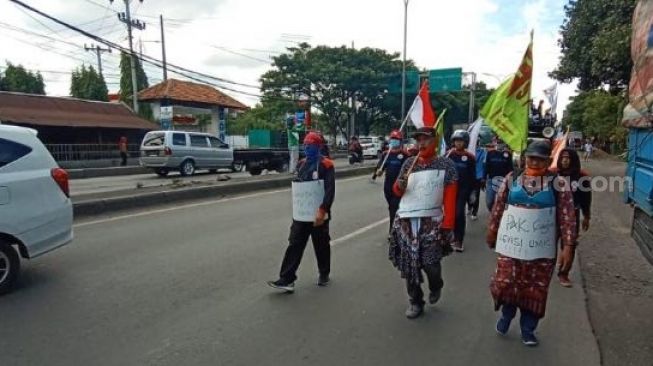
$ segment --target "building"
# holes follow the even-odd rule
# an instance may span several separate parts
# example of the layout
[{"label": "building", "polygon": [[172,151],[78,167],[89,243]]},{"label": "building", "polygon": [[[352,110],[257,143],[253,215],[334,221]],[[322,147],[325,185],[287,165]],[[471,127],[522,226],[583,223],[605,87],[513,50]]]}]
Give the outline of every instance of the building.
[{"label": "building", "polygon": [[[222,92],[208,85],[173,79],[170,79],[139,92],[139,101],[144,102],[150,102],[155,120],[159,121],[161,129],[169,129],[206,132],[214,134],[225,141],[227,117],[248,109],[247,106]],[[162,121],[162,109],[171,121],[167,121],[165,116]]]},{"label": "building", "polygon": [[115,145],[122,136],[127,137],[130,143],[140,143],[146,132],[157,129],[157,125],[134,114],[130,108],[121,103],[114,103],[91,101],[65,97],[55,97],[40,95],[9,92],[0,92],[0,123],[33,128],[38,131],[40,139],[47,145],[76,145],[80,144],[91,145]]}]

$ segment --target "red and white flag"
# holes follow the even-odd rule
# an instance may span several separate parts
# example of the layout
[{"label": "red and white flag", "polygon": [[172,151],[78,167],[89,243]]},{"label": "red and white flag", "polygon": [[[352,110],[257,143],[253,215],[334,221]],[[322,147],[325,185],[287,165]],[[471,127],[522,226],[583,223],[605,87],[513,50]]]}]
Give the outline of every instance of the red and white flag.
[{"label": "red and white flag", "polygon": [[553,141],[552,152],[551,156],[552,158],[552,162],[549,168],[552,169],[556,168],[560,153],[567,147],[567,144],[569,132],[568,130],[563,136]]},{"label": "red and white flag", "polygon": [[431,105],[428,86],[428,82],[424,82],[421,87],[419,92],[409,112],[411,122],[416,128],[429,127],[433,128],[437,119],[435,114]]}]

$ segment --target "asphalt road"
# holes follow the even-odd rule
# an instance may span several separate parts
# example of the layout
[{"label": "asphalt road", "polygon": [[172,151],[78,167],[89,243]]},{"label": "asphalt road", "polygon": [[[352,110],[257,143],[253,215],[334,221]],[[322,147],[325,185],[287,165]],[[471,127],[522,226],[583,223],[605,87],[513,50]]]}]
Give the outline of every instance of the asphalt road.
[{"label": "asphalt road", "polygon": [[[110,177],[105,177],[82,179],[74,179],[70,181],[70,190],[72,196],[76,196],[109,192],[114,192],[135,189],[139,186],[145,188],[167,186],[177,182],[207,182],[216,180],[217,174],[211,174],[206,171],[199,171],[196,175],[189,177],[183,177],[176,172],[172,172],[168,177],[162,178],[153,173],[149,174],[140,174]],[[228,175],[233,178],[237,178],[252,177],[248,172],[242,172],[234,173],[227,170],[220,172]],[[349,166],[346,159],[335,159],[336,167]],[[376,160],[366,160],[364,164],[369,165],[376,163]],[[277,174],[276,171],[264,171],[264,174]]]},{"label": "asphalt road", "polygon": [[410,321],[403,316],[408,301],[400,276],[387,259],[386,210],[380,184],[370,184],[365,177],[338,181],[332,226],[333,250],[332,286],[322,288],[315,286],[317,266],[309,243],[294,294],[280,294],[267,287],[264,281],[276,278],[288,234],[291,207],[288,190],[263,192],[211,202],[167,208],[77,223],[75,243],[31,262],[25,262],[22,281],[16,292],[0,299],[0,365],[409,365],[599,365],[599,352],[588,320],[583,289],[577,281],[573,289],[564,289],[552,282],[548,314],[539,327],[541,346],[532,350],[521,345],[515,323],[506,339],[494,334],[495,316],[487,284],[494,267],[494,254],[484,246],[485,209],[480,220],[469,224],[467,251],[444,259],[443,266],[445,286],[440,304],[428,307],[424,317]]}]

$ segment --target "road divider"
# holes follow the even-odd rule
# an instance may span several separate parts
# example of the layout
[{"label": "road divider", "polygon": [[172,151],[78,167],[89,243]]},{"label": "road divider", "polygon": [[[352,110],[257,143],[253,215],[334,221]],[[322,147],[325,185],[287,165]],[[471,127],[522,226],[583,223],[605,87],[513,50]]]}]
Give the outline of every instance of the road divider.
[{"label": "road divider", "polygon": [[[73,196],[73,203],[75,218],[81,218],[123,211],[135,210],[169,204],[238,194],[257,191],[290,187],[292,176],[288,175],[279,175],[281,176],[268,179],[253,178],[245,181],[231,181],[226,183],[195,187],[174,189],[168,188],[160,191],[123,194],[118,196],[113,196],[89,199],[82,198],[77,200]],[[336,179],[372,174],[374,166],[336,170]]]}]

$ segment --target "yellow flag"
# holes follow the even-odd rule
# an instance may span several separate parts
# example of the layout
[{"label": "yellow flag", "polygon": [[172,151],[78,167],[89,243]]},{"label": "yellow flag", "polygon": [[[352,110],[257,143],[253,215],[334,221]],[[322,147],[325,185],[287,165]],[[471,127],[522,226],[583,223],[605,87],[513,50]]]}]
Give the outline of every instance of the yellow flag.
[{"label": "yellow flag", "polygon": [[499,137],[515,151],[520,152],[525,149],[526,141],[528,134],[528,112],[530,107],[531,99],[530,95],[533,67],[533,59],[532,55],[533,41],[533,34],[531,31],[531,39],[520,66],[516,74],[504,82],[490,97],[480,112],[486,122]]}]

